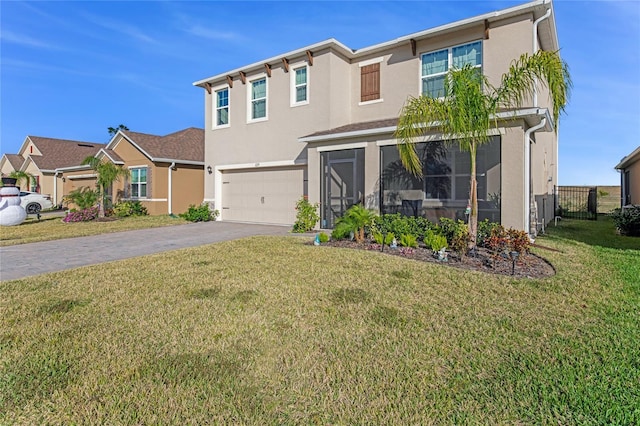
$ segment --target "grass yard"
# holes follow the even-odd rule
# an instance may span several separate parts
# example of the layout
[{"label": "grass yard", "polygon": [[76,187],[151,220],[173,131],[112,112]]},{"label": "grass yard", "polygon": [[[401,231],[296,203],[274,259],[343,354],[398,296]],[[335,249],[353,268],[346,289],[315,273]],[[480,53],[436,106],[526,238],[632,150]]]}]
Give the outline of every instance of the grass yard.
[{"label": "grass yard", "polygon": [[65,238],[96,235],[106,233],[138,229],[189,223],[184,219],[167,215],[153,216],[142,216],[123,218],[111,221],[99,221],[68,223],[64,223],[61,216],[49,217],[43,215],[41,220],[37,220],[34,216],[28,216],[27,220],[20,225],[7,227],[0,227],[0,246],[4,246],[54,240]]},{"label": "grass yard", "polygon": [[310,246],[302,238],[256,237],[86,268],[0,283],[0,424],[427,424],[639,424],[640,416],[640,239],[615,235],[610,220],[593,222],[563,221],[538,242],[559,251],[539,250],[557,268],[557,276],[542,280],[514,279],[417,262],[376,252]]}]

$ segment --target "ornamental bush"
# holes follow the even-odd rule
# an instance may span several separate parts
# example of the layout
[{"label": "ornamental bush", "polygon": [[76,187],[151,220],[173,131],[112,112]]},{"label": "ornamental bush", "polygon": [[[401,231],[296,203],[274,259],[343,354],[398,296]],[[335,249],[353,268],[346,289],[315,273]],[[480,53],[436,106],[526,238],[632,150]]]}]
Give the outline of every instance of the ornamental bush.
[{"label": "ornamental bush", "polygon": [[619,208],[615,209],[610,215],[612,218],[618,231],[621,235],[632,236],[640,236],[640,206],[630,206],[632,207]]},{"label": "ornamental bush", "polygon": [[293,228],[293,233],[304,233],[312,230],[320,219],[320,217],[317,212],[320,204],[311,204],[305,197],[301,197],[296,203],[295,209],[297,210],[296,219]]},{"label": "ornamental bush", "polygon": [[68,213],[62,220],[66,223],[77,222],[82,222],[95,220],[98,216],[98,206],[93,206],[95,207],[91,207],[81,210],[73,210]]},{"label": "ornamental bush", "polygon": [[207,203],[204,203],[197,207],[194,205],[190,205],[187,211],[178,215],[188,221],[195,222],[205,222],[215,220],[219,214],[219,210],[214,210],[212,211]]},{"label": "ornamental bush", "polygon": [[117,203],[113,206],[113,214],[118,217],[141,216],[148,215],[147,209],[138,201],[125,201]]}]

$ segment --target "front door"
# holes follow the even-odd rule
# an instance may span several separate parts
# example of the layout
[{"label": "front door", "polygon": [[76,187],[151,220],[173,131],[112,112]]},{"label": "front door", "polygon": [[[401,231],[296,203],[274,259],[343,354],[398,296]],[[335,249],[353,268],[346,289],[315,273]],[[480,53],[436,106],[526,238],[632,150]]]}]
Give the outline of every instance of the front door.
[{"label": "front door", "polygon": [[363,201],[364,191],[364,148],[347,150],[331,151],[322,153],[322,168],[323,172],[322,183],[322,204],[321,219],[323,228],[333,228],[337,219],[343,216],[346,210],[350,207]]}]

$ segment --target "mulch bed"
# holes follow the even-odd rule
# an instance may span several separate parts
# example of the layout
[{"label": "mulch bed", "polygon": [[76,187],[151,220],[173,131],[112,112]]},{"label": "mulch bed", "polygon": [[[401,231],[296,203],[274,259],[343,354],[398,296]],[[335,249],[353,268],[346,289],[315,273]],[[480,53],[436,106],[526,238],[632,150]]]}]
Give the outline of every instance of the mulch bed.
[{"label": "mulch bed", "polygon": [[[505,255],[496,257],[485,248],[478,248],[475,256],[469,255],[461,256],[454,252],[447,252],[448,258],[446,262],[440,261],[432,255],[432,251],[423,246],[416,249],[411,249],[400,247],[393,249],[385,246],[384,254],[400,256],[406,258],[421,261],[430,262],[451,267],[488,273],[512,276],[516,278],[543,278],[555,275],[555,270],[551,264],[543,258],[532,253],[522,256],[517,260],[512,274],[513,261]],[[363,243],[347,240],[333,240],[321,245],[335,247],[377,251],[381,251],[380,245],[368,242]]]}]

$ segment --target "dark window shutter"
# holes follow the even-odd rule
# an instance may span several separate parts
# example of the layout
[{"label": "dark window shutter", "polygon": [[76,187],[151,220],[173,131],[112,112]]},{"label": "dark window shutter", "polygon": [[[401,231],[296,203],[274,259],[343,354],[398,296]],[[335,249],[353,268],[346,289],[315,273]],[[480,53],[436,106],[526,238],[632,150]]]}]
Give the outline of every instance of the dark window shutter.
[{"label": "dark window shutter", "polygon": [[361,67],[361,102],[375,100],[380,98],[380,63],[376,63],[368,66]]}]

